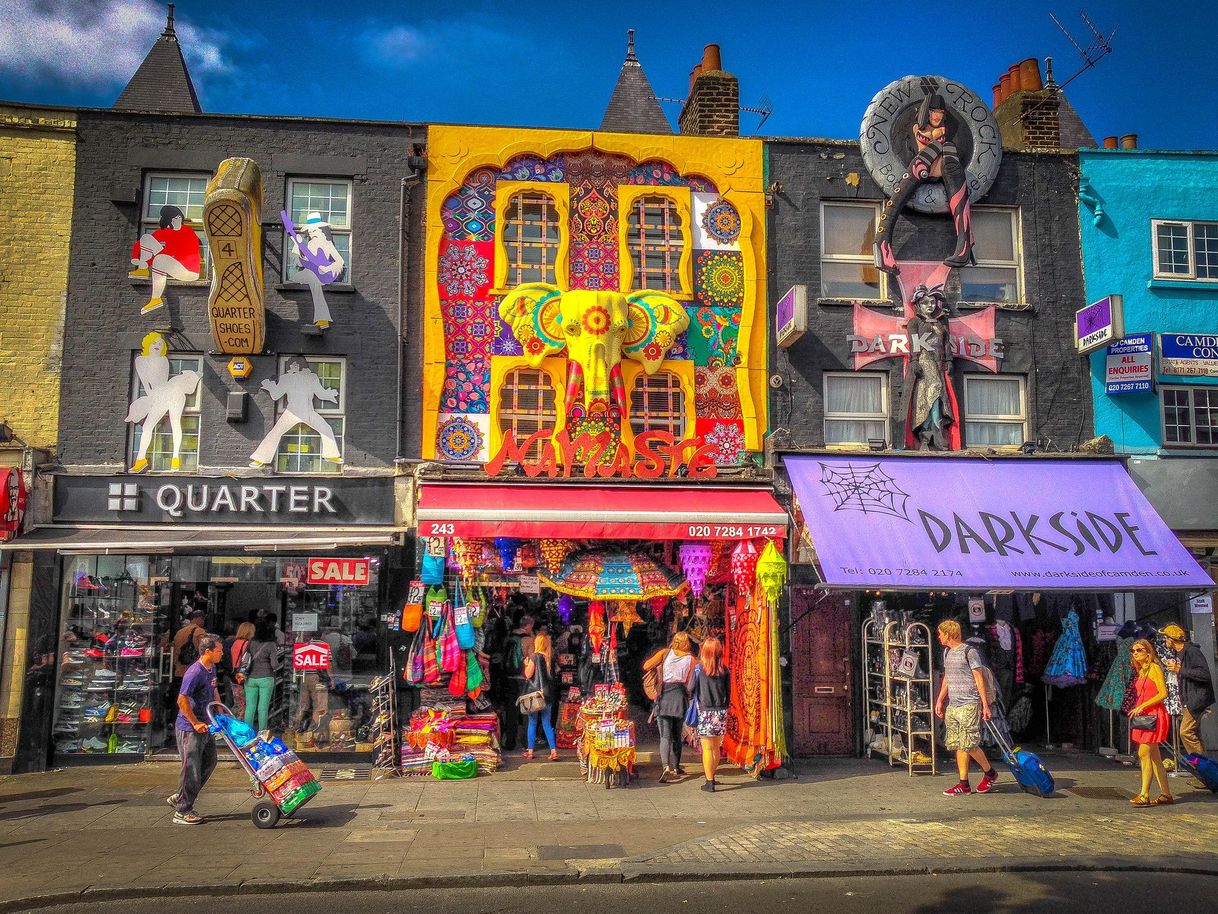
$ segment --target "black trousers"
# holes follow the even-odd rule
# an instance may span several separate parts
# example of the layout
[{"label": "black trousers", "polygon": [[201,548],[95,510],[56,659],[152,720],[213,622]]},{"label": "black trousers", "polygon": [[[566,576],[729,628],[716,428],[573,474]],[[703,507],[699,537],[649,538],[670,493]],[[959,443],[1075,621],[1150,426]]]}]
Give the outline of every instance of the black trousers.
[{"label": "black trousers", "polygon": [[181,773],[177,795],[178,801],[176,806],[177,812],[184,814],[191,811],[200,791],[214,772],[217,762],[217,753],[214,734],[208,733],[200,734],[194,731],[184,731],[175,727],[174,731],[181,762]]},{"label": "black trousers", "polygon": [[682,738],[684,719],[680,717],[664,716],[658,716],[657,720],[660,736],[660,751],[662,763],[665,768],[675,769],[680,766],[683,743]]}]

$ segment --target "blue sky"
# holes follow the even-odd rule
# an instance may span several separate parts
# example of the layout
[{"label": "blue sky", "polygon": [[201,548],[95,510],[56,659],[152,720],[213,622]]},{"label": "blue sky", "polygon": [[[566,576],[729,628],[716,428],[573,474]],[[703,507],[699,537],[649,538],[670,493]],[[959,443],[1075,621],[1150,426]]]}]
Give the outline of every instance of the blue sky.
[{"label": "blue sky", "polygon": [[[180,0],[176,22],[205,111],[588,128],[598,126],[624,57],[626,28],[637,28],[637,52],[658,96],[682,98],[705,42],[720,43],[725,67],[740,78],[742,105],[755,105],[766,96],[775,111],[760,133],[773,136],[853,137],[870,98],[888,82],[910,73],[949,75],[988,98],[993,84],[1008,65],[1028,56],[1052,56],[1059,83],[1076,74],[1083,62],[1048,16],[1051,9],[1085,47],[1093,39],[1073,2],[890,3],[867,0],[798,3],[636,2],[569,3],[323,2],[316,0]],[[1138,132],[1142,147],[1185,149],[1218,148],[1218,86],[1213,74],[1213,6],[1201,0],[1182,0],[1161,6],[1140,0],[1093,0],[1086,10],[1099,28],[1113,37],[1114,53],[1070,84],[1067,95],[1096,137]],[[164,25],[164,5],[150,0],[0,0],[7,35],[0,45],[0,100],[103,107],[110,106]],[[755,134],[759,117],[744,113],[741,133]],[[674,124],[679,105],[663,104]]]}]

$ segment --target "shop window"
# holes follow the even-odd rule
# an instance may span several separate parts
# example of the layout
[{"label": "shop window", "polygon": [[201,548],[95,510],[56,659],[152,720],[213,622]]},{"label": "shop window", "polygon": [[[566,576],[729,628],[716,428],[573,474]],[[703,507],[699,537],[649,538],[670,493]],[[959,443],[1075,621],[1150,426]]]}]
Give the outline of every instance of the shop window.
[{"label": "shop window", "polygon": [[[515,368],[506,373],[500,392],[497,416],[500,431],[505,435],[510,432],[517,443],[522,445],[531,435],[543,430],[554,430],[557,420],[556,399],[550,376],[542,370],[527,368]],[[540,459],[542,444],[540,440],[532,445],[525,454],[526,459],[531,462]]]},{"label": "shop window", "polygon": [[875,267],[873,246],[880,205],[876,203],[824,203],[821,209],[821,297],[831,299],[868,300],[887,300],[886,276]]},{"label": "shop window", "polygon": [[632,291],[646,289],[667,292],[672,295],[689,298],[692,292],[688,191],[683,199],[679,199],[666,188],[660,193],[658,188],[624,187],[619,190],[619,206],[626,216],[620,223],[624,253],[622,267],[623,288]]},{"label": "shop window", "polygon": [[[151,471],[197,471],[199,464],[200,409],[202,382],[187,399],[182,418],[182,441],[180,451],[180,468],[172,467],[173,447],[172,426],[167,416],[156,425],[146,457]],[[202,357],[198,355],[177,354],[169,353],[170,377],[179,376],[183,371],[190,370],[202,376]],[[130,446],[129,466],[134,462],[141,449],[142,423],[137,422],[133,424]],[[132,402],[148,393],[133,370],[132,375]]]},{"label": "shop window", "polygon": [[[322,436],[307,424],[299,423],[286,433],[279,442],[276,458],[276,471],[286,473],[336,473],[340,471],[340,465],[323,457]],[[329,424],[341,455],[344,449],[345,415],[345,363],[344,359],[306,357],[310,368],[317,376],[324,388],[339,392],[337,401],[323,401],[315,397],[313,401],[314,410]],[[279,372],[285,373],[287,358],[280,358]],[[285,398],[279,402],[279,412],[287,405]]]},{"label": "shop window", "polygon": [[972,207],[975,266],[960,268],[961,300],[968,302],[1014,303],[1022,301],[1019,214],[1015,209]]},{"label": "shop window", "polygon": [[[344,269],[334,282],[350,285],[352,273],[351,249],[352,235],[352,182],[339,180],[289,179],[287,198],[290,202],[289,215],[298,232],[305,232],[311,212],[321,217],[323,232],[327,233],[344,262]],[[297,246],[285,239],[283,265],[283,280],[288,281],[301,268]]]},{"label": "shop window", "polygon": [[506,221],[503,229],[504,253],[507,259],[507,285],[513,287],[526,282],[555,283],[561,232],[557,209],[550,195],[533,193],[518,193],[511,198],[504,216]]},{"label": "shop window", "polygon": [[1218,447],[1218,387],[1162,387],[1163,441],[1166,446],[1203,447]]},{"label": "shop window", "polygon": [[1194,281],[1218,281],[1218,223],[1208,222],[1162,221],[1156,220],[1151,223],[1154,253],[1154,277],[1160,279]]},{"label": "shop window", "polygon": [[824,433],[826,445],[866,445],[869,440],[887,440],[889,428],[887,373],[869,372],[865,373],[825,373],[823,377],[825,410]]},{"label": "shop window", "polygon": [[186,222],[193,228],[200,241],[200,282],[207,282],[210,274],[209,247],[203,228],[203,206],[209,175],[198,175],[150,174],[146,176],[143,197],[144,203],[141,215],[140,236],[159,231],[163,207],[170,206],[177,207],[182,213]]},{"label": "shop window", "polygon": [[1023,377],[966,375],[964,379],[964,444],[968,447],[1018,448],[1027,438],[1025,381]]},{"label": "shop window", "polygon": [[641,372],[631,388],[629,402],[629,418],[631,427],[635,435],[648,431],[665,431],[679,439],[684,438],[685,420],[685,395],[680,377],[674,373],[666,371],[657,371],[653,376]]}]

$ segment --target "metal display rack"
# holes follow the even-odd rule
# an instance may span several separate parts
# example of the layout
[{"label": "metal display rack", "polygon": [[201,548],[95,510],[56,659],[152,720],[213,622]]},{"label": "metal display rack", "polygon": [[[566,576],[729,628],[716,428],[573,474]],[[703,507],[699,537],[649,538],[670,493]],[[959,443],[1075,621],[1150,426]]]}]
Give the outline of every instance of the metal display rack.
[{"label": "metal display rack", "polygon": [[885,757],[892,767],[905,766],[911,776],[918,773],[937,774],[932,688],[934,655],[929,626],[921,623],[905,623],[872,618],[863,625],[864,690],[869,731],[866,747],[867,755]]},{"label": "metal display rack", "polygon": [[374,758],[372,777],[376,779],[399,776],[400,754],[397,737],[396,688],[396,670],[393,656],[391,651],[388,673],[373,680],[369,687],[372,698],[370,732],[372,737]]}]

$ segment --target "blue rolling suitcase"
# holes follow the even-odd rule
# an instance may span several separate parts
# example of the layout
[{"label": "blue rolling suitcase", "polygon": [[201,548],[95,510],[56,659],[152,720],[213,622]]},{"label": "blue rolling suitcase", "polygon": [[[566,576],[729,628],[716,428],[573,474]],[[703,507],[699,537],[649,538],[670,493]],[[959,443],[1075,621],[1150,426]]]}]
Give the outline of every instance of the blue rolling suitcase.
[{"label": "blue rolling suitcase", "polygon": [[[1212,792],[1218,793],[1218,760],[1209,757],[1187,753],[1180,753],[1175,756],[1178,763],[1188,770]],[[1160,748],[1166,750],[1168,755],[1172,754],[1172,750],[1169,744],[1163,743]]]},{"label": "blue rolling suitcase", "polygon": [[1055,786],[1053,777],[1036,755],[1013,747],[999,728],[989,721],[985,721],[1014,777],[1024,791],[1043,797],[1048,797],[1054,792]]}]

